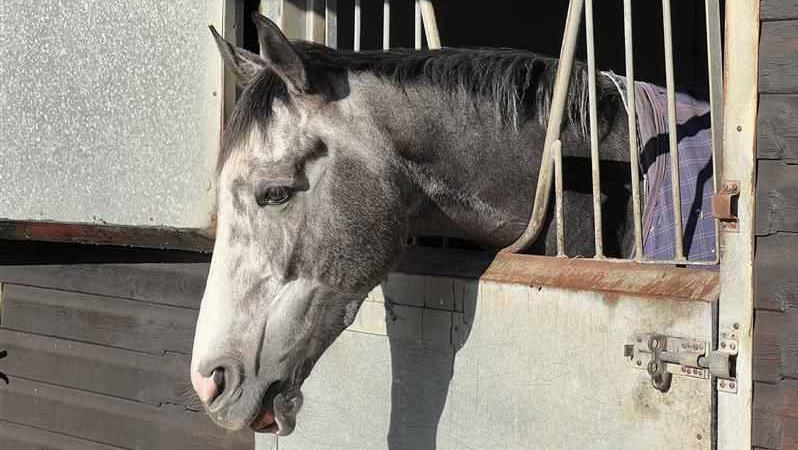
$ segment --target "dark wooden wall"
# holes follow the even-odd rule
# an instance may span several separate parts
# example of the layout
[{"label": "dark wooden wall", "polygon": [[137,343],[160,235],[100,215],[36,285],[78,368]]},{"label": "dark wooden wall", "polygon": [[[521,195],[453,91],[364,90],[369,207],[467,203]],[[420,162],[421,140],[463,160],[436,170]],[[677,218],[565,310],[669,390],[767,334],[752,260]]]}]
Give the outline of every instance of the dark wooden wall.
[{"label": "dark wooden wall", "polygon": [[758,115],[757,168],[757,207],[755,272],[756,306],[755,316],[754,417],[753,440],[755,446],[770,449],[798,449],[798,3],[794,0],[761,0],[761,21],[759,77],[760,102]]},{"label": "dark wooden wall", "polygon": [[205,414],[198,412],[188,380],[188,368],[194,327],[208,265],[203,263],[143,264],[100,264],[13,266],[0,267],[2,286],[0,326],[0,349],[8,352],[0,362],[0,371],[8,377],[8,385],[0,380],[0,449],[47,450],[86,449],[211,449],[250,450],[255,447],[252,432],[229,433],[211,423]]}]

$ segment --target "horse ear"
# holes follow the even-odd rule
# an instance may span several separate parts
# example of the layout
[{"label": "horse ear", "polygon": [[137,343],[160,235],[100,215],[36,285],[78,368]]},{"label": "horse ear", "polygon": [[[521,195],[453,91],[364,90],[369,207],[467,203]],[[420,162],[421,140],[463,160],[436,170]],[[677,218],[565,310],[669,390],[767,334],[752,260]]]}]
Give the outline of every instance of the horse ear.
[{"label": "horse ear", "polygon": [[247,87],[255,78],[261,70],[267,67],[267,64],[257,55],[244,49],[236,47],[223,39],[213,26],[209,26],[211,32],[215,40],[226,67],[230,69],[236,76],[238,84],[243,88]]},{"label": "horse ear", "polygon": [[308,90],[308,79],[305,64],[302,56],[291,44],[276,24],[269,19],[254,11],[252,18],[256,26],[260,48],[260,58],[266,63],[268,68],[275,72],[283,81],[291,92],[295,94],[302,94]]}]

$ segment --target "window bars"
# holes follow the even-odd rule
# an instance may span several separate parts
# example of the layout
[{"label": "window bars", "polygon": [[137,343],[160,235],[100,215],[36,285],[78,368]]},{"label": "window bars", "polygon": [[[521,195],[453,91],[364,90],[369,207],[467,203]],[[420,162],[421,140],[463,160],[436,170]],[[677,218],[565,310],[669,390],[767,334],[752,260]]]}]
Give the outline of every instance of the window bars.
[{"label": "window bars", "polygon": [[[521,252],[537,239],[545,221],[553,176],[554,180],[557,256],[565,256],[565,228],[563,208],[562,161],[560,134],[567,93],[573,66],[574,57],[583,11],[585,16],[589,106],[592,189],[594,216],[595,250],[594,259],[613,261],[626,260],[606,258],[603,251],[601,212],[599,154],[597,118],[596,70],[593,21],[593,0],[571,0],[569,7],[547,129],[542,160],[531,218],[525,231],[519,239],[503,250],[507,252]],[[674,233],[674,254],[671,260],[649,259],[644,256],[642,238],[642,214],[640,191],[639,155],[635,95],[631,0],[624,0],[624,46],[627,83],[626,96],[634,223],[634,261],[645,263],[696,265],[713,265],[719,262],[719,226],[715,219],[715,258],[711,260],[688,260],[684,252],[677,132],[670,0],[662,0],[669,140]],[[713,171],[714,191],[718,191],[722,153],[722,107],[723,101],[720,12],[719,0],[705,0]]]},{"label": "window bars", "polygon": [[[431,0],[415,0],[414,39],[414,45],[416,49],[422,49],[422,26],[429,49],[436,49],[441,47],[434,7]],[[362,10],[361,5],[361,0],[355,0],[354,9],[354,32],[353,51],[361,51]],[[391,5],[391,0],[383,0],[383,27],[382,48],[387,51],[390,47]]]},{"label": "window bars", "polygon": [[[560,134],[583,13],[585,17],[590,131],[590,149],[594,226],[594,259],[609,261],[627,261],[623,259],[606,258],[603,249],[597,107],[595,42],[593,18],[593,0],[570,0],[547,126],[541,165],[530,219],[526,229],[516,241],[502,251],[507,252],[521,252],[540,236],[545,221],[552,189],[555,194],[555,211],[557,255],[565,258],[565,227],[563,205],[562,160]],[[661,0],[663,16],[663,37],[665,56],[667,108],[674,236],[674,253],[672,259],[650,259],[644,256],[641,197],[639,145],[634,74],[632,0],[623,0],[624,40],[626,75],[626,100],[634,224],[633,260],[642,263],[693,265],[713,265],[719,262],[719,225],[715,219],[715,257],[711,260],[689,260],[684,252],[678,140],[677,133],[671,16],[671,0]],[[713,174],[713,185],[715,193],[719,191],[722,162],[722,111],[723,99],[720,0],[704,0],[706,9],[706,26]],[[429,48],[440,48],[440,39],[432,0],[415,0],[414,43],[416,50],[423,47],[422,29]],[[333,47],[338,43],[333,35],[337,29],[337,0],[325,0],[326,44]],[[361,50],[362,11],[360,0],[354,0],[353,50]],[[390,49],[391,0],[383,0],[382,48]],[[310,14],[320,0],[307,0]]]}]

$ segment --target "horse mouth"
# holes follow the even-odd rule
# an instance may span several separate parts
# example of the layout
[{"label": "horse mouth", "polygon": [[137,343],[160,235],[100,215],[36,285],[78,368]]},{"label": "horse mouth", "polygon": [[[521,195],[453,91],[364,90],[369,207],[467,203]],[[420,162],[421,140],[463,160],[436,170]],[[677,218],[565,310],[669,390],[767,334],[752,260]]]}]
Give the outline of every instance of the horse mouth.
[{"label": "horse mouth", "polygon": [[302,405],[303,397],[299,389],[286,392],[281,392],[273,393],[277,390],[273,384],[267,391],[262,400],[260,408],[257,415],[250,424],[250,429],[259,433],[273,433],[281,436],[285,436],[293,432],[296,422],[296,416]]},{"label": "horse mouth", "polygon": [[270,409],[261,411],[251,424],[250,427],[254,432],[263,433],[270,433],[279,434],[280,429],[275,419],[274,412]]}]

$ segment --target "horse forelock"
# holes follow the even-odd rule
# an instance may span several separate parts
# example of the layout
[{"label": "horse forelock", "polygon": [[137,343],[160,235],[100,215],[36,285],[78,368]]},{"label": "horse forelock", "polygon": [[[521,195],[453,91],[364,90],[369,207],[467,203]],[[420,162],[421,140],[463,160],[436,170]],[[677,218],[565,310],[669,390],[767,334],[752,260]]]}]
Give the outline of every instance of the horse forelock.
[{"label": "horse forelock", "polygon": [[278,96],[287,100],[285,84],[272,72],[268,70],[262,70],[252,83],[246,88],[239,98],[238,102],[225,127],[222,140],[221,150],[217,164],[217,172],[221,170],[234,151],[254,133],[265,137],[269,124],[269,120],[273,113],[274,101]]}]

